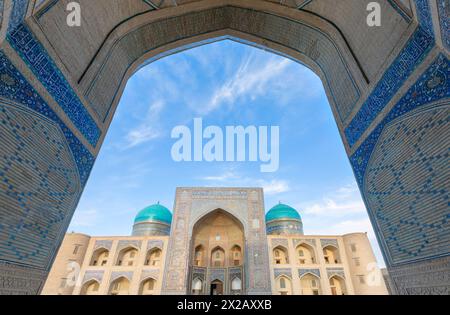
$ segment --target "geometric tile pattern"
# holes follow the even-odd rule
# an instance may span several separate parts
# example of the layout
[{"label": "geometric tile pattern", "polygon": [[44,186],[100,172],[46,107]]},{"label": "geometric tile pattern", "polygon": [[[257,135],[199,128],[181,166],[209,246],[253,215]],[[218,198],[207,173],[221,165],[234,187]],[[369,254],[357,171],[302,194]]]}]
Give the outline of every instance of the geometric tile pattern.
[{"label": "geometric tile pattern", "polygon": [[274,248],[278,246],[281,246],[287,249],[288,247],[288,243],[287,239],[272,239],[271,244],[272,242],[272,248]]},{"label": "geometric tile pattern", "polygon": [[164,242],[161,240],[149,240],[147,244],[147,251],[154,248],[158,248],[162,250],[164,245]]},{"label": "geometric tile pattern", "polygon": [[450,97],[450,62],[445,56],[441,54],[435,60],[421,76],[378,125],[367,137],[350,158],[356,179],[361,188],[364,185],[363,180],[369,159],[384,127],[390,122],[399,117],[419,107],[441,99]]},{"label": "geometric tile pattern", "polygon": [[112,244],[112,240],[98,240],[95,242],[94,249],[103,248],[109,250],[111,250]]},{"label": "geometric tile pattern", "polygon": [[290,278],[292,278],[292,272],[290,268],[275,268],[274,271],[274,277],[276,278],[282,275],[286,276]]},{"label": "geometric tile pattern", "polygon": [[321,246],[324,247],[329,246],[329,245],[333,246],[338,249],[339,247],[338,248],[338,243],[336,239],[321,239],[320,242],[321,242]]},{"label": "geometric tile pattern", "polygon": [[98,281],[99,282],[101,282],[104,275],[104,271],[92,270],[88,271],[86,271],[84,276],[82,284],[84,284],[89,281],[94,279]]},{"label": "geometric tile pattern", "polygon": [[51,120],[20,105],[7,104],[1,103],[0,108],[0,137],[2,141],[2,149],[0,159],[0,233],[0,256],[3,260],[47,269],[51,260],[71,218],[73,210],[79,197],[81,190],[74,160],[68,147],[65,138],[57,124]]},{"label": "geometric tile pattern", "polygon": [[320,277],[320,270],[318,269],[298,269],[299,278],[301,278],[305,275],[307,274],[311,274],[317,276],[319,279]]},{"label": "geometric tile pattern", "polygon": [[438,11],[439,13],[439,18],[441,34],[442,39],[443,43],[447,50],[450,50],[450,4],[448,0],[437,0]]},{"label": "geometric tile pattern", "polygon": [[100,130],[93,119],[90,115],[85,107],[71,87],[60,70],[54,63],[43,46],[39,43],[26,24],[21,24],[8,34],[8,41],[29,67],[48,91],[55,101],[67,115],[77,128],[93,147],[95,147],[100,136]]},{"label": "geometric tile pattern", "polygon": [[114,271],[111,273],[110,282],[112,282],[122,277],[128,279],[130,282],[132,279],[133,275],[133,271]]},{"label": "geometric tile pattern", "polygon": [[327,272],[328,278],[330,278],[334,276],[338,276],[344,279],[345,279],[345,273],[343,269],[344,268],[327,268]]},{"label": "geometric tile pattern", "polygon": [[353,146],[388,103],[417,67],[424,59],[434,45],[434,39],[419,26],[417,30],[411,37],[405,47],[385,73],[365,102],[345,130],[345,136],[350,146]]},{"label": "geometric tile pattern", "polygon": [[450,253],[450,211],[449,204],[450,174],[449,161],[450,139],[450,100],[444,105],[425,110],[420,110],[411,115],[402,116],[384,128],[368,166],[365,181],[365,198],[372,215],[376,220],[377,227],[383,236],[385,248],[385,253],[391,265]]},{"label": "geometric tile pattern", "polygon": [[315,247],[316,243],[316,240],[314,239],[293,239],[293,243],[294,247],[298,247],[296,246],[303,243],[304,244],[310,245],[311,247]]},{"label": "geometric tile pattern", "polygon": [[434,46],[435,43],[433,33],[432,22],[428,0],[416,0],[416,4],[419,14],[421,24],[410,38],[403,49],[385,72],[382,77],[366,100],[363,104],[358,112],[345,129],[344,133],[348,143],[352,147],[364,133],[370,125],[398,91],[403,84],[407,81],[409,77],[425,58]]},{"label": "geometric tile pattern", "polygon": [[12,0],[13,3],[8,27],[8,33],[15,29],[18,26],[22,23],[27,11],[29,2],[31,2],[31,0]]},{"label": "geometric tile pattern", "polygon": [[57,123],[63,133],[75,159],[82,187],[86,182],[94,162],[94,157],[58,116],[42,98],[37,92],[5,55],[1,50],[0,53],[0,96],[23,105],[39,113]]},{"label": "geometric tile pattern", "polygon": [[119,251],[125,248],[129,247],[133,247],[138,250],[140,249],[142,240],[120,240],[117,246],[117,251]]},{"label": "geometric tile pattern", "polygon": [[160,271],[158,270],[142,270],[141,277],[141,281],[145,279],[151,278],[155,280],[158,280],[159,275]]},{"label": "geometric tile pattern", "polygon": [[209,280],[211,282],[215,280],[219,280],[225,283],[225,277],[226,269],[222,268],[213,268],[215,269],[210,269],[210,273]]}]

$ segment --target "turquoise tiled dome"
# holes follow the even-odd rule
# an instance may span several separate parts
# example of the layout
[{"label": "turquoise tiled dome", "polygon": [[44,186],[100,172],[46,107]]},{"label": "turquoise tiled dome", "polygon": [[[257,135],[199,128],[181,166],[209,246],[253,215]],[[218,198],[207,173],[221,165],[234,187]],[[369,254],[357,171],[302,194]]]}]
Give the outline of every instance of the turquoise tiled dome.
[{"label": "turquoise tiled dome", "polygon": [[138,213],[135,218],[134,223],[147,222],[152,222],[156,221],[163,222],[169,224],[171,224],[172,219],[172,215],[171,213],[167,208],[163,206],[158,203],[158,204],[151,205],[145,208]]},{"label": "turquoise tiled dome", "polygon": [[287,205],[281,203],[271,208],[267,213],[265,217],[266,218],[266,222],[274,221],[275,220],[286,219],[301,220],[301,218],[298,212],[293,208]]}]

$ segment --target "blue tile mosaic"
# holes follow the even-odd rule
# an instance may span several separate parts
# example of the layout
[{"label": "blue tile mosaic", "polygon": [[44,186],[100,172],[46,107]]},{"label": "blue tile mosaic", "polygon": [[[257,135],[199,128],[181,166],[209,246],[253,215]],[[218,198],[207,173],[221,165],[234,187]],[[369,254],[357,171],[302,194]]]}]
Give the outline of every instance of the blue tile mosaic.
[{"label": "blue tile mosaic", "polygon": [[[79,197],[81,190],[79,178],[74,160],[61,129],[56,122],[19,103],[1,100],[0,105],[0,133],[2,141],[2,148],[0,158],[0,203],[2,227],[0,231],[0,256],[2,262],[20,263],[48,270],[51,260],[62,237],[61,231],[66,228],[73,212],[74,203]],[[0,77],[9,84],[14,84],[13,80],[4,73]]]},{"label": "blue tile mosaic", "polygon": [[12,31],[8,36],[8,41],[38,78],[54,99],[67,115],[77,128],[93,147],[97,145],[101,132],[93,119],[90,115],[87,110],[61,72],[48,55],[45,49],[37,40],[30,30],[25,24],[21,24]]},{"label": "blue tile mosaic", "polygon": [[353,146],[363,134],[374,120],[398,91],[417,67],[424,59],[430,51],[434,45],[434,39],[426,32],[421,28],[418,29],[409,40],[406,46],[399,55],[383,76],[370,95],[345,130],[345,136],[350,146]]},{"label": "blue tile mosaic", "polygon": [[441,53],[414,85],[408,91],[375,129],[365,140],[350,158],[351,163],[353,167],[355,175],[360,187],[363,187],[363,178],[372,152],[383,129],[386,124],[418,107],[438,100],[443,98],[450,97],[450,61]]},{"label": "blue tile mosaic", "polygon": [[[364,180],[364,198],[377,235],[382,236],[381,246],[383,246],[386,262],[391,266],[450,254],[450,220],[448,176],[448,164],[450,152],[449,131],[450,119],[449,110],[450,100],[443,101],[423,107],[401,116],[385,126],[371,156]],[[437,76],[428,81],[426,85],[436,85],[443,80]]]},{"label": "blue tile mosaic", "polygon": [[433,34],[432,19],[428,0],[416,0],[416,4],[421,24],[414,33],[398,56],[384,74],[358,112],[346,128],[344,133],[348,143],[352,147],[360,138],[374,120],[408,79],[409,77],[425,58],[434,46],[435,42]]},{"label": "blue tile mosaic", "polygon": [[29,0],[12,0],[12,6],[9,23],[8,28],[8,32],[12,31],[17,27],[22,24],[26,14],[28,8]]},{"label": "blue tile mosaic", "polygon": [[434,37],[433,24],[432,20],[431,9],[429,4],[429,0],[415,0],[416,10],[418,15],[418,19],[421,26],[430,36]]},{"label": "blue tile mosaic", "polygon": [[77,164],[81,182],[83,185],[86,183],[95,159],[93,155],[88,151],[80,141],[42,98],[24,77],[9,60],[1,50],[0,53],[0,95],[6,98],[24,105],[44,115],[57,123],[63,132]]},{"label": "blue tile mosaic", "polygon": [[441,31],[441,35],[443,43],[447,50],[450,50],[450,4],[448,0],[438,0],[437,5],[438,5],[439,19],[440,27]]}]

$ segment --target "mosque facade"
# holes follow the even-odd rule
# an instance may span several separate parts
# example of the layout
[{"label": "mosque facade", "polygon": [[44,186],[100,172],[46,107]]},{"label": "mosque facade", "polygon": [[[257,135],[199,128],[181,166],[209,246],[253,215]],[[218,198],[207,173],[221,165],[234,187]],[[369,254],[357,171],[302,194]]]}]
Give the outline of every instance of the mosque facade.
[{"label": "mosque facade", "polygon": [[342,235],[304,235],[302,219],[297,211],[288,205],[280,203],[265,211],[263,189],[259,188],[177,188],[173,212],[158,203],[139,211],[135,218],[131,236],[115,236],[95,237],[77,233],[66,234],[41,294],[84,295],[148,295],[153,294],[232,295],[269,294],[290,295],[338,295],[387,294],[387,290],[366,233],[354,233]]}]

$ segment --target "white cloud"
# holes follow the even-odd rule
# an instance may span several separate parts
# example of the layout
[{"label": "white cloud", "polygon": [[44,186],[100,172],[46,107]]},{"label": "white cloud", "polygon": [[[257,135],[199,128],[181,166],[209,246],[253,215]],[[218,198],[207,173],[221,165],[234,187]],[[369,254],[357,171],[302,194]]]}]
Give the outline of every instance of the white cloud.
[{"label": "white cloud", "polygon": [[256,182],[259,184],[257,185],[263,187],[265,195],[275,195],[277,194],[286,192],[290,190],[290,187],[288,182],[284,180],[275,180],[267,181],[261,180]]},{"label": "white cloud", "polygon": [[290,190],[290,186],[288,181],[275,179],[271,180],[267,180],[257,179],[240,175],[232,170],[227,170],[219,175],[207,176],[199,178],[205,181],[209,181],[216,185],[240,186],[255,187],[263,187],[265,195],[274,195],[286,192]]},{"label": "white cloud", "polygon": [[312,215],[346,216],[344,215],[366,213],[365,206],[358,189],[356,185],[352,184],[341,187],[335,191],[326,195],[320,200],[311,203],[304,208],[304,213]]},{"label": "white cloud", "polygon": [[128,132],[126,136],[126,141],[127,143],[126,148],[130,148],[153,140],[162,136],[162,133],[158,130],[159,124],[158,123],[161,111],[165,108],[165,103],[161,100],[157,100],[150,105],[147,114],[145,118],[140,125]]},{"label": "white cloud", "polygon": [[288,65],[292,63],[289,59],[281,58],[272,58],[262,66],[259,64],[252,62],[252,58],[250,55],[240,66],[232,78],[227,81],[219,88],[215,90],[209,102],[203,110],[207,113],[219,107],[224,103],[232,104],[240,97],[246,95],[254,99],[259,95],[267,91],[267,87],[271,80],[282,74]]}]

